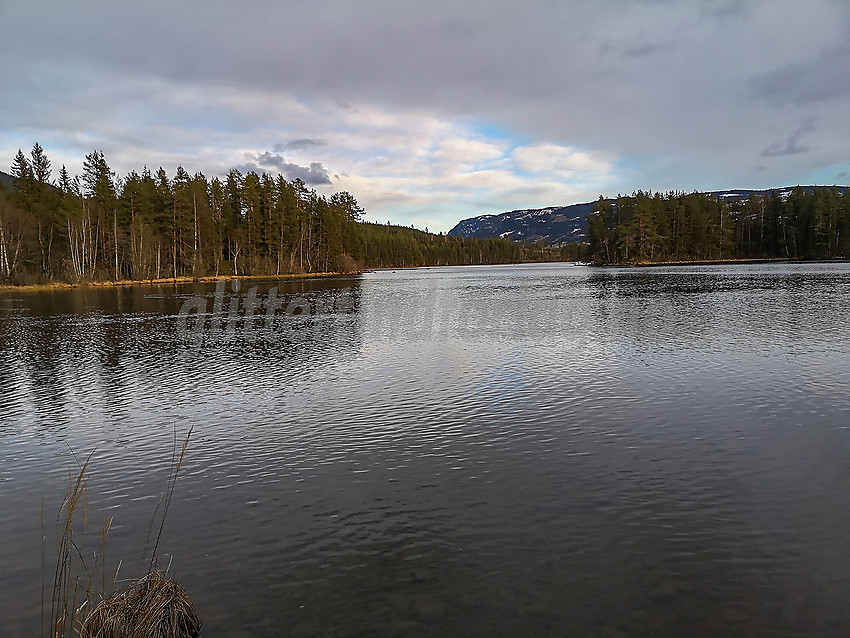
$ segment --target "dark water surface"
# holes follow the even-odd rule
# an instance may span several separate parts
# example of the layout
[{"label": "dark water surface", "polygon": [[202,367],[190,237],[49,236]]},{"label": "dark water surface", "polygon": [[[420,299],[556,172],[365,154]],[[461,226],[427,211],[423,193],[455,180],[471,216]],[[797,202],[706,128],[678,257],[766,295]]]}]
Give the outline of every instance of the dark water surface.
[{"label": "dark water surface", "polygon": [[[161,542],[162,558],[198,606],[207,637],[338,636],[850,636],[850,265],[785,264],[604,270],[552,264],[384,271],[346,278],[279,283],[283,306],[268,323],[228,320],[220,331],[178,316],[185,301],[200,296],[212,311],[215,285],[5,293],[0,301],[0,636],[36,636],[41,628],[41,506],[45,508],[48,564],[55,537],[55,518],[74,460],[92,451],[86,543],[92,546],[104,515],[115,517],[107,545],[108,572],[135,577],[151,518],[167,481],[174,438],[195,427]],[[245,302],[248,285],[264,300],[275,283],[245,282],[237,297],[228,286],[225,304]]]}]

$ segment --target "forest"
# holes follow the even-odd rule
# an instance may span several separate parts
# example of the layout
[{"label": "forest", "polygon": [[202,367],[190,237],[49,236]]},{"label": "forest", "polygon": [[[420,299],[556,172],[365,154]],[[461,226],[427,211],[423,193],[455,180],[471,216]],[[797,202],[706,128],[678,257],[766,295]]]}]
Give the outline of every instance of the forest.
[{"label": "forest", "polygon": [[588,218],[588,242],[560,246],[524,245],[497,238],[477,239],[363,221],[363,209],[349,192],[338,192],[329,197],[319,195],[300,180],[231,169],[223,179],[188,173],[181,165],[171,177],[162,167],[152,173],[147,167],[119,178],[99,150],[85,156],[80,175],[71,176],[63,164],[55,178],[48,155],[37,142],[28,155],[19,150],[12,163],[10,184],[0,183],[0,283],[33,284],[57,282],[134,281],[212,276],[277,275],[357,271],[372,268],[509,263],[567,260],[611,264],[752,259],[838,259],[850,256],[850,190],[823,187],[754,193],[744,200],[728,200],[705,194],[637,192],[610,200],[600,196]]},{"label": "forest", "polygon": [[11,167],[11,188],[0,187],[0,281],[15,284],[62,282],[116,281],[213,276],[276,275],[327,272],[351,272],[367,268],[506,263],[560,259],[577,249],[524,246],[500,239],[477,239],[434,234],[405,227],[363,222],[363,209],[349,192],[340,192],[328,197],[318,195],[299,180],[288,181],[281,177],[231,169],[224,179],[189,173],[180,165],[172,177],[162,168],[152,172],[146,168],[118,178],[100,150],[86,154],[80,175],[72,177],[63,164],[55,179],[47,153],[36,142],[28,156],[19,150]]},{"label": "forest", "polygon": [[744,201],[725,201],[712,195],[700,194],[638,192],[611,200],[600,197],[588,219],[589,253],[593,262],[605,264],[752,259],[842,259],[850,255],[850,191],[836,187],[796,188],[789,192],[753,193]]}]

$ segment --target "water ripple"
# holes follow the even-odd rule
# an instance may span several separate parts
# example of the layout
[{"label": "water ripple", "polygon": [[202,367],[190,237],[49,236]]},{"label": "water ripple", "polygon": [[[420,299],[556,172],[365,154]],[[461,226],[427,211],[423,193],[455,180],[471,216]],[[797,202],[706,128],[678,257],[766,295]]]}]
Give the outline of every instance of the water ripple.
[{"label": "water ripple", "polygon": [[41,498],[50,531],[69,476],[92,449],[89,504],[91,530],[112,516],[108,560],[137,564],[183,437],[195,427],[162,540],[176,571],[201,609],[210,636],[275,636],[280,626],[308,635],[351,635],[351,626],[371,635],[556,635],[774,635],[780,632],[837,637],[850,621],[847,612],[848,465],[850,270],[846,265],[776,265],[603,270],[552,264],[515,267],[422,269],[280,285],[282,296],[326,309],[348,296],[350,311],[279,318],[249,340],[238,330],[187,343],[176,333],[179,306],[194,294],[212,300],[213,286],[61,291],[20,296],[0,306],[0,488],[8,514],[0,520],[0,583],[20,594],[0,601],[0,614],[18,634],[33,633],[38,622]]}]

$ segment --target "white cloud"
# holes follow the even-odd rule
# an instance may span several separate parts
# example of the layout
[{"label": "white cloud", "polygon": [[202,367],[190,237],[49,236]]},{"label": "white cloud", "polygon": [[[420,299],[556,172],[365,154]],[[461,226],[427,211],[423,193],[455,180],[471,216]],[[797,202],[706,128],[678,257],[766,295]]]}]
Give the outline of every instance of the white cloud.
[{"label": "white cloud", "polygon": [[587,173],[597,175],[610,173],[612,167],[611,164],[586,152],[577,151],[576,149],[552,144],[517,147],[512,154],[512,159],[521,171],[537,174],[559,175],[567,179],[571,178],[580,173]]},{"label": "white cloud", "polygon": [[442,141],[434,154],[435,159],[459,163],[465,165],[472,165],[489,160],[495,160],[503,157],[505,150],[505,145],[473,139],[455,138]]}]

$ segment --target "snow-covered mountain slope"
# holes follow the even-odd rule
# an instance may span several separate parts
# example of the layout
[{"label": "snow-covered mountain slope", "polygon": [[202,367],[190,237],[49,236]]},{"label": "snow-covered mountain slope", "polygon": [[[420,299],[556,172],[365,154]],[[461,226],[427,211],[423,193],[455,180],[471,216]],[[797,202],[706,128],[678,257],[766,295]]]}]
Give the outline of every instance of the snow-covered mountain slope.
[{"label": "snow-covered mountain slope", "polygon": [[[526,242],[535,243],[541,240],[548,245],[584,241],[587,237],[587,215],[592,212],[595,202],[584,203],[535,209],[525,209],[469,218],[458,223],[448,234],[479,238],[492,237],[499,237],[522,243]],[[763,190],[743,189],[734,189],[715,191],[705,193],[726,201],[744,201],[752,194],[770,194],[775,192],[783,199],[787,198],[796,187],[781,187]],[[802,186],[803,190],[808,191],[821,188],[834,188],[823,186]],[[836,186],[839,191],[844,192],[850,187],[844,186]]]},{"label": "snow-covered mountain slope", "polygon": [[535,242],[541,239],[547,244],[568,243],[586,240],[587,215],[593,210],[593,203],[583,203],[568,206],[517,210],[495,215],[484,215],[464,220],[457,224],[448,234],[453,235],[464,235],[468,237],[499,237],[518,242]]}]

